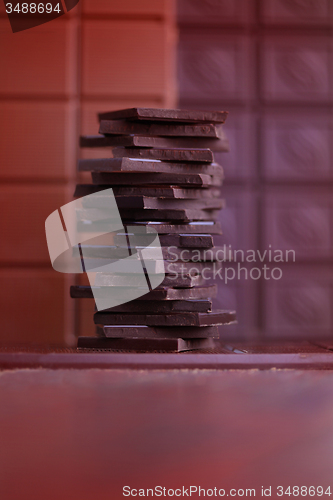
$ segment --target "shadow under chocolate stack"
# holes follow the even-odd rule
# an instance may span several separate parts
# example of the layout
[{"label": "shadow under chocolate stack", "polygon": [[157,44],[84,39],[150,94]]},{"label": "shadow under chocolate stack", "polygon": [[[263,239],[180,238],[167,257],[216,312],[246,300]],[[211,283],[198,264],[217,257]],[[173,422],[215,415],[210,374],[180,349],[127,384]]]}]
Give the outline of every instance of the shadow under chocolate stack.
[{"label": "shadow under chocolate stack", "polygon": [[[112,308],[96,312],[93,319],[97,327],[97,337],[79,337],[78,347],[143,351],[178,351],[213,348],[215,338],[219,338],[218,326],[235,322],[235,312],[222,310],[212,311],[212,300],[217,292],[217,286],[208,284],[210,276],[222,266],[223,248],[214,247],[213,235],[221,234],[220,224],[216,220],[219,210],[224,207],[224,201],[220,197],[220,188],[223,178],[223,168],[215,163],[212,151],[228,151],[228,142],[221,127],[228,113],[163,109],[133,108],[100,114],[100,135],[81,137],[80,146],[88,148],[101,147],[112,148],[111,158],[79,160],[79,171],[92,171],[92,184],[76,186],[75,196],[80,197],[112,188],[126,233],[137,227],[157,230],[162,251],[165,278],[159,286],[137,299]],[[117,276],[105,274],[95,284],[103,291],[103,287],[116,287],[115,291],[126,298],[126,283],[121,274]],[[75,298],[94,298],[90,287],[76,286],[71,288],[71,296]],[[123,230],[114,236],[113,249],[118,246],[121,251],[124,235]],[[108,258],[108,246],[98,248],[100,259]],[[161,263],[154,262],[155,268]]]}]

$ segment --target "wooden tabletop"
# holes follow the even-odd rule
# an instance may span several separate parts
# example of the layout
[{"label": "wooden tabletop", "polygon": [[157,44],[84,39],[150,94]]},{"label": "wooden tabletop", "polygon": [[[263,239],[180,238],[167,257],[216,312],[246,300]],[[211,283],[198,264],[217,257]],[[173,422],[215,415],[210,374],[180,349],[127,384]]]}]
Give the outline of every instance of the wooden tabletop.
[{"label": "wooden tabletop", "polygon": [[222,342],[218,343],[215,349],[190,351],[179,353],[163,353],[159,352],[143,353],[97,349],[82,349],[32,345],[16,346],[0,346],[0,369],[31,368],[74,368],[78,369],[95,368],[122,369],[126,368],[133,369],[243,369],[257,368],[261,369],[282,368],[317,369],[333,369],[333,342],[319,342],[315,343],[305,342],[273,343],[240,343],[226,344]]},{"label": "wooden tabletop", "polygon": [[[70,360],[84,356],[84,363],[89,364],[89,356],[101,357],[101,368],[107,367],[104,356],[130,356],[125,353],[26,352],[1,352],[0,392],[0,498],[6,500],[116,500],[124,498],[122,489],[125,485],[135,489],[159,486],[174,489],[192,486],[223,489],[231,496],[230,489],[256,489],[256,497],[261,497],[261,487],[273,487],[271,498],[294,498],[289,496],[277,497],[277,486],[320,486],[333,488],[333,374],[331,370],[247,369],[243,370],[207,369],[122,369],[114,365],[112,369],[83,369],[83,365],[60,367],[62,356],[69,356]],[[57,368],[16,368],[27,363],[27,356],[39,356],[41,367],[51,355],[58,356],[54,364]],[[295,353],[201,354],[208,356],[287,356]],[[322,351],[310,353],[304,343],[299,356],[332,356]],[[5,356],[14,363],[5,370],[4,363]],[[172,357],[180,355],[151,354],[150,356]],[[183,359],[201,355],[183,354]],[[14,356],[25,355],[24,362]],[[277,350],[266,346],[266,351]],[[194,492],[191,498],[200,498]]]}]

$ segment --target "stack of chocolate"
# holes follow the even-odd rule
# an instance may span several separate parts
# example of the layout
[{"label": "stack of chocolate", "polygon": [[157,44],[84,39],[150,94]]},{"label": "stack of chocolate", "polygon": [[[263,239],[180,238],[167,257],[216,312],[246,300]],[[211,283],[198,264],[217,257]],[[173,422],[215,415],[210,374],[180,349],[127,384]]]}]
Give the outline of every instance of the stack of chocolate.
[{"label": "stack of chocolate", "polygon": [[[213,151],[228,151],[228,142],[221,127],[227,117],[227,112],[213,112],[161,109],[134,108],[100,114],[99,136],[81,136],[80,145],[87,148],[101,147],[112,148],[110,158],[79,160],[79,170],[92,172],[92,184],[76,185],[75,197],[83,197],[98,193],[93,210],[86,207],[78,213],[80,223],[93,227],[97,219],[100,225],[107,222],[107,216],[99,213],[107,207],[107,190],[112,188],[124,229],[113,231],[111,240],[103,239],[93,246],[93,257],[99,261],[90,287],[76,286],[71,288],[72,298],[94,298],[98,297],[102,300],[112,292],[120,304],[105,309],[99,305],[94,316],[97,332],[96,337],[80,337],[77,347],[143,351],[178,351],[212,348],[219,335],[218,326],[234,323],[235,312],[222,310],[212,311],[212,302],[218,287],[210,283],[211,277],[222,267],[225,257],[223,248],[214,246],[213,235],[221,234],[221,228],[217,218],[219,210],[223,208],[225,202],[220,197],[220,189],[223,179],[223,168],[214,162]],[[112,254],[122,261],[130,254],[132,262],[111,273],[103,270],[101,262]],[[132,265],[135,260],[141,261],[147,282],[146,294],[141,278],[134,273],[129,281],[124,268]],[[84,245],[85,257],[89,256],[89,245]]]}]

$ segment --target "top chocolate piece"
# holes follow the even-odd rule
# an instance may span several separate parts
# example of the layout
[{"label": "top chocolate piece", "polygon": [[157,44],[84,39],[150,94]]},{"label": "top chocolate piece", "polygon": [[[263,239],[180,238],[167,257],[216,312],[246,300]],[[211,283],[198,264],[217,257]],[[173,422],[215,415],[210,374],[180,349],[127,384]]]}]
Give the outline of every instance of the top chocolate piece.
[{"label": "top chocolate piece", "polygon": [[102,120],[125,119],[135,120],[166,121],[172,121],[188,123],[194,122],[209,123],[224,123],[229,112],[223,111],[213,111],[191,110],[169,109],[141,108],[129,108],[126,109],[102,113],[98,115],[100,121]]}]

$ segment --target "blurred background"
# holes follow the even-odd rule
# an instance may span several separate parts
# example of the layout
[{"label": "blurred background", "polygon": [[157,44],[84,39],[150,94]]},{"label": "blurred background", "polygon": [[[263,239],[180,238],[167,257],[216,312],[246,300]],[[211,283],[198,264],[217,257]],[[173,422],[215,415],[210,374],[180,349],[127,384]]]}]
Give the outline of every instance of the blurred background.
[{"label": "blurred background", "polygon": [[72,199],[75,184],[90,179],[76,174],[76,158],[105,155],[105,151],[79,152],[78,135],[97,133],[97,112],[128,107],[171,107],[229,110],[226,128],[232,152],[216,156],[225,169],[226,181],[222,192],[229,206],[221,214],[223,236],[221,241],[240,249],[295,249],[297,262],[282,264],[283,278],[279,280],[235,280],[226,285],[220,284],[216,306],[238,310],[238,327],[221,330],[226,339],[321,339],[331,337],[333,332],[332,212],[333,168],[332,142],[333,98],[333,2],[328,0],[112,0],[81,0],[78,6],[62,17],[44,25],[13,34],[2,2],[0,6],[0,208],[0,342],[40,342],[56,344],[74,343],[76,334],[90,334],[93,328],[93,301],[76,301],[69,299],[69,285],[83,277],[62,275],[51,270],[43,225],[50,213]]}]

